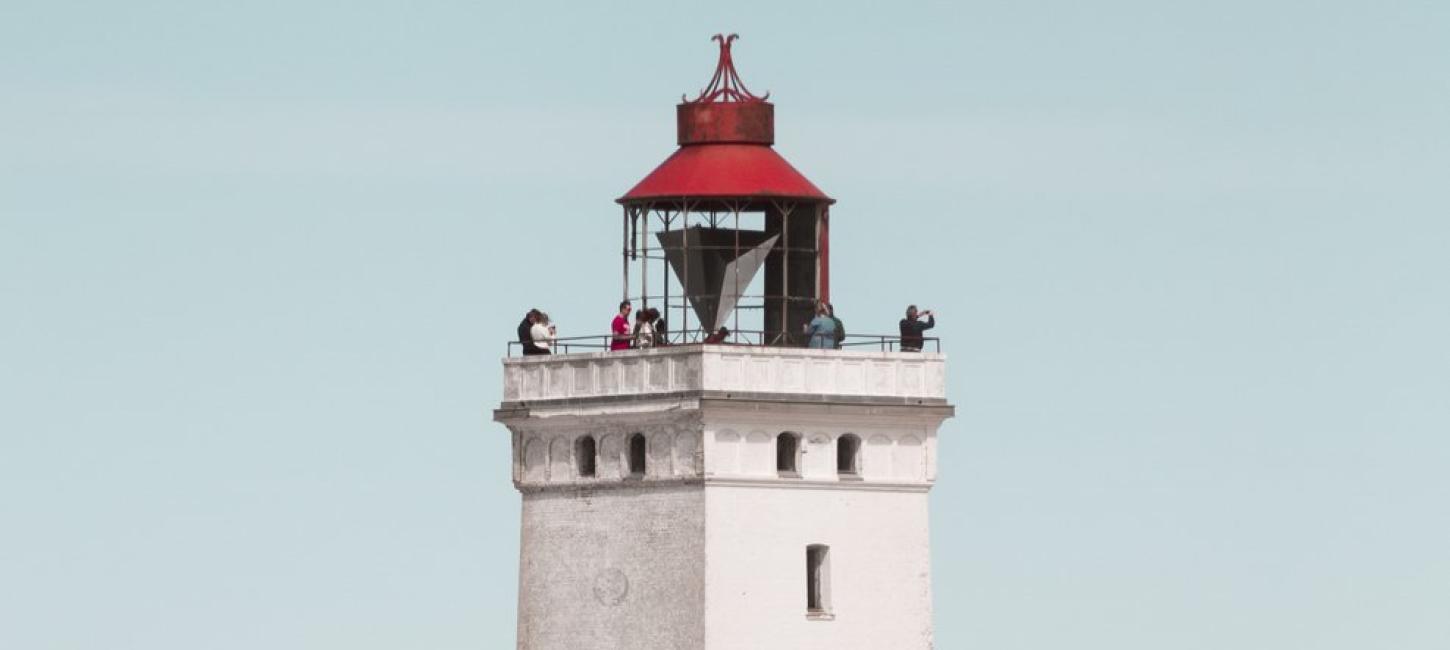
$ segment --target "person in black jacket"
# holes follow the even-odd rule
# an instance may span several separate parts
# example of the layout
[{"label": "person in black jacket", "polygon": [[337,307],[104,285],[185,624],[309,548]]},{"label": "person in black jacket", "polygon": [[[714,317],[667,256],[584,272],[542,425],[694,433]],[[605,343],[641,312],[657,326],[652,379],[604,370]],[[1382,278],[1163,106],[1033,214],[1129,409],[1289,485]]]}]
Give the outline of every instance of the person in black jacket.
[{"label": "person in black jacket", "polygon": [[[904,352],[920,352],[923,346],[925,330],[933,328],[935,324],[933,312],[929,310],[918,313],[916,305],[910,305],[906,311],[906,317],[900,321],[900,349]],[[924,322],[919,320],[919,316],[924,316],[928,319]]]},{"label": "person in black jacket", "polygon": [[535,323],[539,322],[541,312],[537,309],[531,309],[526,314],[517,329],[518,340],[522,349],[522,353],[525,355],[548,354],[548,351],[538,347],[533,343],[532,328]]},{"label": "person in black jacket", "polygon": [[841,349],[846,335],[842,321],[835,314],[833,305],[828,302],[824,302],[828,316],[834,321],[835,331],[833,345],[834,349]]}]

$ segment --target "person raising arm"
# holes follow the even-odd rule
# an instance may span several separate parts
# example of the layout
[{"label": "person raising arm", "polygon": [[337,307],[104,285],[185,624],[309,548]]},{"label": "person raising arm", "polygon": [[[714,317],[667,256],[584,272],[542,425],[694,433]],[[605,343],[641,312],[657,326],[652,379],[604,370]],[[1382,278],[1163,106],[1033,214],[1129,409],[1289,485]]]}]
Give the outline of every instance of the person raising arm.
[{"label": "person raising arm", "polygon": [[[900,321],[900,349],[904,352],[921,352],[924,341],[924,331],[933,328],[935,324],[933,312],[929,310],[918,312],[916,305],[909,305],[906,311],[906,317]],[[920,316],[927,316],[927,321],[921,321]]]}]

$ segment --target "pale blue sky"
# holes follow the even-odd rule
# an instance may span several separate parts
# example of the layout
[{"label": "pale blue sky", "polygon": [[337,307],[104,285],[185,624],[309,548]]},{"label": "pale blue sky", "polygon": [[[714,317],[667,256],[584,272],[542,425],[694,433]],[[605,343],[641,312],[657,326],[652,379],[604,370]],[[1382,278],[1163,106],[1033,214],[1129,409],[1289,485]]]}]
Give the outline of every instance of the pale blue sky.
[{"label": "pale blue sky", "polygon": [[509,483],[507,433],[487,418],[500,393],[498,357],[525,307],[546,307],[569,335],[603,330],[614,306],[617,197],[673,150],[673,103],[709,79],[715,31],[741,32],[735,55],[746,83],[777,101],[778,149],[840,203],[833,211],[834,300],[852,332],[888,330],[906,301],[939,310],[958,416],[942,429],[939,483],[932,496],[937,646],[945,650],[1440,649],[1450,645],[1450,268],[1450,3],[1368,2],[666,3],[583,7],[555,3],[7,2],[0,7],[0,647],[22,649],[490,649],[512,647],[519,499]]}]

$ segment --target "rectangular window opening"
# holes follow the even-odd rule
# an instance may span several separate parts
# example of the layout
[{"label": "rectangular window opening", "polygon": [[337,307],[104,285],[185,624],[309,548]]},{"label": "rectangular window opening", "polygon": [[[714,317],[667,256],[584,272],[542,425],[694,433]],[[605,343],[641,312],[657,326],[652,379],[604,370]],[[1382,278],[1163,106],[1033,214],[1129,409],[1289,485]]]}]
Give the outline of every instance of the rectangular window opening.
[{"label": "rectangular window opening", "polygon": [[800,453],[800,435],[790,432],[785,432],[777,435],[777,471],[779,476],[787,478],[799,478],[798,464]]},{"label": "rectangular window opening", "polygon": [[813,619],[828,620],[833,618],[830,607],[830,580],[829,545],[809,545],[806,550],[807,586],[807,617]]},{"label": "rectangular window opening", "polygon": [[646,474],[647,451],[647,445],[645,436],[641,433],[636,433],[631,436],[629,440],[628,461],[629,471],[629,475],[634,478],[641,478]]},{"label": "rectangular window opening", "polygon": [[576,445],[576,455],[578,466],[578,473],[581,478],[594,478],[596,474],[596,442],[592,436],[585,436],[580,439]]},{"label": "rectangular window opening", "polygon": [[840,477],[850,479],[859,477],[859,462],[860,438],[852,434],[845,434],[838,439],[837,446],[837,472]]}]

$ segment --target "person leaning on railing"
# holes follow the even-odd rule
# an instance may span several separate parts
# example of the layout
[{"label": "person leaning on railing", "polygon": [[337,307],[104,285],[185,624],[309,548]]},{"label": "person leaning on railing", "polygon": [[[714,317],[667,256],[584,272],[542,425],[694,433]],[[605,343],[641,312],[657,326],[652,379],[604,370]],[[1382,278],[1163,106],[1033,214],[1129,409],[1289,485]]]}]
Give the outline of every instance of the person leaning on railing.
[{"label": "person leaning on railing", "polygon": [[667,321],[661,317],[659,311],[653,308],[649,308],[653,318],[655,346],[665,346],[670,345]]},{"label": "person leaning on railing", "polygon": [[549,354],[548,350],[537,347],[534,342],[533,328],[539,323],[543,313],[536,309],[530,309],[517,327],[518,340],[523,355]]},{"label": "person leaning on railing", "polygon": [[533,354],[552,354],[552,345],[557,336],[555,327],[551,320],[546,313],[538,312],[530,331],[532,342],[537,351]]},{"label": "person leaning on railing", "polygon": [[655,342],[655,337],[653,323],[653,310],[649,308],[644,308],[636,313],[636,322],[633,331],[634,343],[634,347],[639,348],[645,348],[654,346]]},{"label": "person leaning on railing", "polygon": [[[923,346],[925,330],[933,328],[935,324],[933,312],[929,310],[918,313],[917,305],[909,305],[906,311],[906,317],[900,321],[900,349],[904,352],[920,352]],[[921,315],[927,316],[927,321],[918,320]]]},{"label": "person leaning on railing", "polygon": [[835,320],[831,317],[826,303],[820,302],[816,308],[816,316],[804,329],[808,337],[807,346],[816,349],[831,349],[836,347],[836,331]]}]

